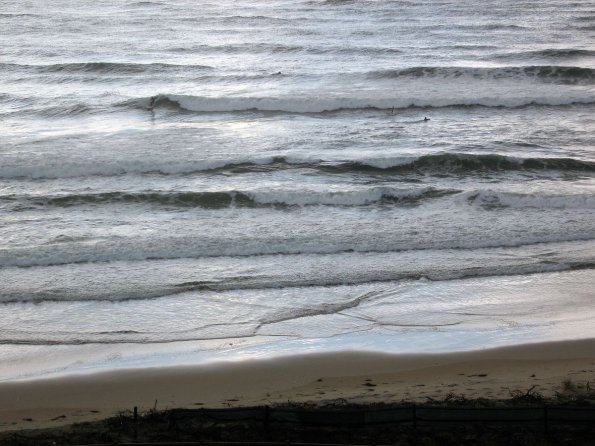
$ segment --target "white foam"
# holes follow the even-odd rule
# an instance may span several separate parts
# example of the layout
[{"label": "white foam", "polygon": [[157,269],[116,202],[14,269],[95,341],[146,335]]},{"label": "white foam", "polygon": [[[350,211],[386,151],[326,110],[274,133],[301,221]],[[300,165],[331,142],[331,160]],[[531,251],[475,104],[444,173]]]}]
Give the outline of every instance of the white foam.
[{"label": "white foam", "polygon": [[[215,296],[169,298],[164,308],[164,300],[127,301],[114,306],[113,302],[68,303],[68,322],[64,319],[65,304],[49,302],[39,305],[31,321],[31,305],[1,306],[3,319],[19,328],[25,320],[26,331],[8,332],[33,345],[2,345],[0,357],[7,364],[0,372],[0,379],[22,378],[51,373],[86,372],[100,368],[137,367],[179,364],[193,364],[220,359],[243,359],[330,350],[367,350],[400,353],[439,352],[467,350],[519,343],[519,339],[545,340],[576,339],[591,331],[594,310],[592,302],[593,269],[526,276],[509,276],[446,281],[442,282],[418,281],[288,290],[281,296],[278,290],[247,292],[228,292]],[[41,345],[43,341],[56,342],[89,343],[85,345]],[[96,316],[111,314],[108,321]],[[112,344],[114,339],[124,343]]]},{"label": "white foam", "polygon": [[520,209],[525,208],[554,209],[595,209],[595,195],[586,193],[569,195],[546,195],[534,193],[530,194],[507,192],[488,190],[482,190],[478,191],[472,191],[461,194],[458,199],[476,206],[502,206]]},{"label": "white foam", "polygon": [[367,90],[363,93],[348,90],[342,93],[330,93],[317,91],[312,93],[289,93],[282,96],[203,96],[183,94],[165,94],[159,95],[178,104],[184,109],[197,112],[233,112],[255,110],[266,112],[315,113],[344,110],[377,109],[385,110],[418,107],[479,106],[492,107],[519,107],[529,105],[547,105],[556,106],[580,103],[589,104],[595,102],[595,92],[591,89],[581,86],[538,83],[526,81],[508,80],[476,79],[472,77],[463,76],[460,78],[431,80],[423,79],[414,79],[402,81],[389,87]]},{"label": "white foam", "polygon": [[431,193],[435,190],[429,187],[414,189],[407,189],[387,187],[374,187],[358,190],[317,191],[309,190],[279,190],[251,192],[247,193],[256,203],[263,204],[278,204],[303,206],[308,205],[322,205],[355,206],[376,203],[384,199],[404,200],[421,198],[425,194]]},{"label": "white foam", "polygon": [[169,237],[165,236],[148,238],[132,237],[125,239],[116,238],[94,243],[79,242],[0,248],[0,267],[18,266],[22,267],[57,265],[73,263],[127,261],[140,261],[150,259],[168,259],[282,254],[328,254],[346,252],[381,252],[435,249],[469,249],[511,247],[544,243],[590,240],[595,239],[595,228],[586,229],[582,228],[572,233],[554,232],[550,234],[526,234],[516,235],[510,232],[494,238],[481,237],[478,233],[466,238],[441,240],[428,237],[405,238],[402,234],[385,234],[381,237],[354,239],[350,237],[323,239],[311,233],[298,237],[289,233],[284,236],[268,234],[268,238],[258,237],[231,237],[224,234],[217,236],[204,235]]},{"label": "white foam", "polygon": [[350,285],[372,282],[426,278],[433,280],[449,280],[467,277],[534,273],[592,266],[595,261],[595,240],[577,242],[523,246],[519,248],[494,248],[471,250],[430,250],[377,253],[361,253],[355,252],[320,255],[270,256],[156,260],[145,262],[118,262],[23,268],[0,268],[0,283],[4,284],[0,294],[0,302],[116,300],[149,299],[189,292],[200,293],[247,289],[272,289],[320,286]]}]

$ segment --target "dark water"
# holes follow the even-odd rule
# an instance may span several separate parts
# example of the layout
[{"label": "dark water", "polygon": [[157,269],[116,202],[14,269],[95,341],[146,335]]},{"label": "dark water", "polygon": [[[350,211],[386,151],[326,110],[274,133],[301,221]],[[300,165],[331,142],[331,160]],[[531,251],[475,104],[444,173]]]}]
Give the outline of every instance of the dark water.
[{"label": "dark water", "polygon": [[0,376],[5,379],[60,371],[203,361],[223,356],[246,357],[309,350],[355,348],[396,351],[450,350],[591,335],[595,255],[595,18],[592,1],[270,1],[264,2],[110,1],[95,5],[80,1],[0,1],[0,344]]}]

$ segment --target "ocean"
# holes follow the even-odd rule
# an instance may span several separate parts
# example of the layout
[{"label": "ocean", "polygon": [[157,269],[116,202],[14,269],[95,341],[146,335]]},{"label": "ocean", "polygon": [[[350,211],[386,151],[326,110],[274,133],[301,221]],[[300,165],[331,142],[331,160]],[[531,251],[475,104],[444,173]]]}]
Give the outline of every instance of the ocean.
[{"label": "ocean", "polygon": [[216,0],[107,1],[61,0],[0,0],[0,381],[123,368],[205,363],[327,351],[450,352],[542,341],[594,337],[595,318],[595,13],[592,0]]}]

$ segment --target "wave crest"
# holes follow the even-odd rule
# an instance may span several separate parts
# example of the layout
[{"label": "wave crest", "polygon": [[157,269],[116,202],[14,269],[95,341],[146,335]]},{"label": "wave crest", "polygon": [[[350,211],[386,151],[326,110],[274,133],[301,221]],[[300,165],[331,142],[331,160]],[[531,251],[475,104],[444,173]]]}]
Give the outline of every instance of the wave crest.
[{"label": "wave crest", "polygon": [[72,63],[63,63],[43,65],[2,64],[0,64],[0,68],[8,70],[23,70],[41,73],[72,74],[125,74],[160,73],[164,73],[183,70],[209,70],[213,68],[205,65],[181,65],[162,63],[137,63],[115,62],[76,62]]},{"label": "wave crest", "polygon": [[371,72],[367,75],[372,78],[404,78],[408,77],[417,78],[428,77],[443,78],[456,78],[465,77],[479,79],[509,79],[536,78],[543,81],[570,83],[592,83],[595,79],[595,69],[573,66],[548,66],[518,66],[491,68],[449,67],[429,67],[425,66],[396,70],[384,70]]},{"label": "wave crest", "polygon": [[472,205],[487,208],[499,208],[504,207],[517,208],[560,209],[595,209],[595,195],[591,194],[555,195],[531,194],[508,192],[504,192],[489,190],[484,190],[480,191],[474,191],[461,194],[460,198]]},{"label": "wave crest", "polygon": [[361,206],[379,204],[412,203],[460,192],[456,190],[444,190],[432,188],[402,189],[387,187],[374,187],[369,189],[338,191],[280,190],[260,191],[243,191],[183,192],[161,191],[133,192],[108,192],[92,194],[79,194],[55,196],[5,196],[0,198],[0,202],[10,203],[14,210],[24,210],[36,207],[67,207],[85,205],[125,204],[133,204],[159,206],[194,207],[213,209],[232,207],[310,206],[314,205],[343,206]]},{"label": "wave crest", "polygon": [[504,53],[489,57],[501,60],[515,60],[538,59],[551,59],[556,60],[565,59],[588,58],[595,56],[595,51],[575,48],[549,48],[547,49]]},{"label": "wave crest", "polygon": [[319,159],[315,160],[286,156],[238,159],[215,159],[175,162],[162,161],[158,162],[131,160],[130,162],[90,163],[63,162],[48,166],[33,164],[23,166],[6,163],[0,167],[0,178],[65,178],[91,176],[116,176],[130,174],[187,175],[201,173],[215,173],[222,172],[234,174],[292,169],[306,169],[333,174],[349,173],[379,175],[436,174],[460,174],[490,171],[516,171],[582,173],[595,173],[595,162],[571,158],[519,158],[496,154],[452,153],[437,153],[417,157],[413,156],[398,158],[373,158],[347,161]]},{"label": "wave crest", "polygon": [[354,96],[322,97],[297,96],[281,97],[214,97],[172,94],[159,94],[150,98],[142,98],[126,101],[120,105],[146,109],[163,105],[176,107],[183,111],[202,113],[224,113],[247,112],[282,113],[315,114],[334,112],[366,110],[372,109],[389,111],[394,109],[461,107],[500,107],[515,108],[533,105],[544,106],[564,106],[578,104],[595,104],[595,96],[581,91],[556,92],[546,94],[542,92],[527,93],[523,96],[506,96],[496,92],[479,97],[465,95],[454,90],[450,92],[446,91],[443,96],[404,94],[397,97],[358,97]]}]

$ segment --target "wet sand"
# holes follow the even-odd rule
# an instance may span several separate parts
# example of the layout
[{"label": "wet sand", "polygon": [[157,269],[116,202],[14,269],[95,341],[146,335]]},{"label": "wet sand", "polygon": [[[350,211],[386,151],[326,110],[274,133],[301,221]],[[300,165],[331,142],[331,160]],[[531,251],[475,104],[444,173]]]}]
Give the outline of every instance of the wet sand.
[{"label": "wet sand", "polygon": [[469,352],[438,354],[400,355],[352,351],[301,355],[279,358],[221,362],[208,365],[124,370],[54,378],[0,383],[0,427],[2,431],[56,426],[76,422],[106,418],[118,412],[138,406],[139,410],[181,408],[250,406],[292,402],[307,402],[322,403],[339,399],[354,403],[424,402],[443,398],[450,393],[471,398],[508,399],[514,391],[526,391],[532,387],[547,398],[564,389],[564,381],[583,387],[595,381],[595,339],[532,344]]}]

